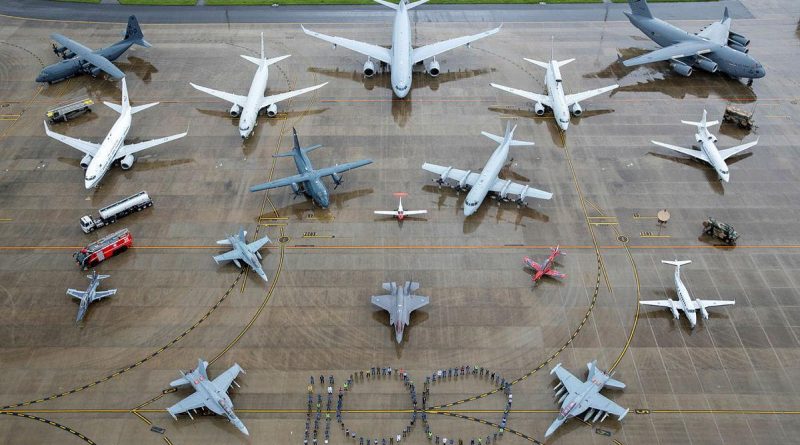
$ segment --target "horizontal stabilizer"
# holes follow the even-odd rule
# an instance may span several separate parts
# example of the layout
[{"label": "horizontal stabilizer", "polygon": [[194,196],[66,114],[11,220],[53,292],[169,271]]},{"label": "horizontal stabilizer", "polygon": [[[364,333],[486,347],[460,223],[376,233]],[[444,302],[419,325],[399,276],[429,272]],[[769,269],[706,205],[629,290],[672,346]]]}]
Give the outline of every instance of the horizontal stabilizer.
[{"label": "horizontal stabilizer", "polygon": [[180,378],[172,381],[170,384],[171,387],[177,387],[187,385],[191,384],[190,383],[190,382],[187,378],[183,377]]},{"label": "horizontal stabilizer", "polygon": [[103,103],[110,108],[118,113],[122,114],[122,106],[117,104],[106,101],[103,102]]},{"label": "horizontal stabilizer", "polygon": [[572,62],[576,59],[572,58],[570,59],[569,59],[561,61],[557,61],[556,64],[560,67]]},{"label": "horizontal stabilizer", "polygon": [[[398,5],[384,0],[372,0],[379,4],[383,5],[392,9],[396,10],[398,9]],[[404,0],[400,0],[402,1]]]},{"label": "horizontal stabilizer", "polygon": [[713,120],[715,121],[702,122],[698,122],[681,120],[682,123],[694,126],[699,126],[707,128],[711,127],[715,125],[719,124],[719,121]]},{"label": "horizontal stabilizer", "polygon": [[[494,141],[498,143],[504,143],[504,138],[500,136],[496,135],[483,131],[482,130],[481,134]],[[509,141],[509,146],[531,146],[536,145],[532,142],[514,140],[513,139]]]},{"label": "horizontal stabilizer", "polygon": [[[405,8],[409,10],[428,2],[430,0],[418,0],[418,1],[410,3],[408,3]],[[403,1],[405,0],[400,0]]]},{"label": "horizontal stabilizer", "polygon": [[226,239],[222,240],[218,240],[216,243],[216,244],[221,245],[231,245],[231,244],[230,240]]},{"label": "horizontal stabilizer", "polygon": [[139,112],[152,107],[159,104],[159,102],[154,102],[156,103],[152,103],[134,107],[131,107],[131,114],[135,114]]},{"label": "horizontal stabilizer", "polygon": [[691,262],[691,260],[686,260],[682,261],[674,260],[673,261],[667,260],[662,260],[662,263],[671,265],[676,266],[680,266],[688,264],[692,263]]},{"label": "horizontal stabilizer", "polygon": [[605,386],[616,389],[623,389],[627,386],[625,384],[615,379],[611,378],[610,378],[606,381]]},{"label": "horizontal stabilizer", "polygon": [[294,156],[294,152],[292,151],[288,152],[285,152],[274,154],[271,156],[275,158],[286,157],[290,157]]},{"label": "horizontal stabilizer", "polygon": [[549,64],[545,62],[539,61],[532,59],[525,58],[523,59],[531,63],[546,69],[549,69]]}]

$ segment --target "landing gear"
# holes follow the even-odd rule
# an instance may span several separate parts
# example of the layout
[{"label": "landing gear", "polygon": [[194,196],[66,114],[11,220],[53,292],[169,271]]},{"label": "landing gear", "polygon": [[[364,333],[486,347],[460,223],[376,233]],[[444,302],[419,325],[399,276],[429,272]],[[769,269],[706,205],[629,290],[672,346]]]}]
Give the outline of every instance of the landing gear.
[{"label": "landing gear", "polygon": [[747,82],[747,86],[752,86],[753,84],[753,78],[749,78]]}]

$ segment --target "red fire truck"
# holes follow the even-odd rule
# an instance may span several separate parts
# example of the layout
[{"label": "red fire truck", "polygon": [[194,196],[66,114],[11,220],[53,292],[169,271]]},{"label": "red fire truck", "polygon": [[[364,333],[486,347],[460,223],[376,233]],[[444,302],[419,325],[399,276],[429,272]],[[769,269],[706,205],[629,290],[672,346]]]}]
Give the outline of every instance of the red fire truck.
[{"label": "red fire truck", "polygon": [[95,266],[107,258],[114,256],[125,251],[132,246],[133,240],[132,236],[127,228],[126,228],[98,240],[89,245],[85,248],[73,254],[76,261],[84,270]]}]

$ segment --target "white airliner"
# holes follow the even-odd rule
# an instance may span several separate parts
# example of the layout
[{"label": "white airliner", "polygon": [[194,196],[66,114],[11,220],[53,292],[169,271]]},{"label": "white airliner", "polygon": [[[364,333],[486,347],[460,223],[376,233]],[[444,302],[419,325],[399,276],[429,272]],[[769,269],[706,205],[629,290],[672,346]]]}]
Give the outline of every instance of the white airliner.
[{"label": "white airliner", "polygon": [[401,221],[407,216],[412,216],[416,215],[427,214],[427,210],[404,210],[402,203],[402,197],[406,195],[406,193],[396,193],[395,195],[399,197],[399,206],[396,210],[390,211],[374,211],[374,214],[392,216],[396,218]]},{"label": "white airliner", "polygon": [[697,126],[697,132],[694,137],[700,145],[700,151],[671,145],[655,141],[651,141],[652,143],[693,157],[701,160],[709,164],[715,169],[720,181],[729,182],[730,174],[729,169],[725,161],[728,158],[754,146],[758,143],[758,139],[752,142],[737,146],[728,149],[720,150],[715,145],[718,139],[708,131],[708,128],[719,123],[718,121],[706,122],[707,114],[706,110],[704,110],[701,122],[681,121],[682,123]]},{"label": "white airliner", "polygon": [[105,174],[115,161],[119,160],[121,167],[125,170],[130,169],[135,162],[134,153],[186,136],[187,132],[144,142],[126,145],[124,141],[131,127],[132,115],[158,104],[158,102],[134,107],[130,106],[125,77],[123,77],[121,83],[122,94],[121,105],[103,101],[107,106],[118,112],[120,116],[106,136],[102,143],[98,144],[70,137],[50,131],[45,121],[44,125],[47,135],[85,153],[79,165],[85,169],[85,189],[96,187]]},{"label": "white airliner", "polygon": [[440,74],[440,64],[436,61],[435,56],[460,46],[465,45],[498,32],[500,27],[477,34],[452,39],[416,48],[412,47],[411,43],[413,39],[409,17],[408,10],[423,4],[430,0],[421,0],[408,4],[403,0],[396,4],[382,0],[373,0],[378,3],[396,10],[393,29],[391,48],[385,48],[381,46],[323,34],[301,27],[306,34],[328,42],[332,43],[334,48],[341,46],[365,55],[369,57],[362,68],[365,76],[372,77],[376,71],[372,59],[376,59],[381,62],[391,66],[391,81],[394,94],[399,98],[405,98],[410,91],[412,80],[412,69],[414,65],[428,59],[432,59],[426,67],[426,72],[434,78]]},{"label": "white airliner", "polygon": [[615,89],[618,85],[613,85],[606,87],[574,94],[566,95],[563,87],[561,74],[559,68],[575,60],[575,58],[557,62],[552,55],[549,63],[525,58],[524,60],[546,69],[545,81],[548,95],[543,95],[492,83],[490,85],[501,90],[535,101],[534,110],[538,116],[543,116],[546,107],[552,109],[558,126],[565,132],[570,122],[570,109],[577,118],[583,111],[579,102]]},{"label": "white airliner", "polygon": [[257,65],[258,68],[254,76],[247,96],[243,96],[203,87],[190,82],[191,86],[198,90],[227,101],[233,104],[230,110],[230,116],[239,117],[239,131],[242,139],[248,138],[258,123],[257,118],[260,111],[265,110],[268,117],[275,117],[277,113],[277,103],[318,89],[325,86],[328,82],[314,86],[264,97],[263,95],[266,89],[268,81],[268,67],[291,56],[286,55],[268,59],[265,57],[263,33],[261,33],[261,59],[241,54],[241,57]]},{"label": "white airliner", "polygon": [[476,212],[478,208],[490,191],[496,193],[501,200],[506,200],[508,195],[518,195],[517,204],[523,204],[526,197],[551,200],[553,194],[527,186],[515,183],[510,180],[501,179],[497,176],[502,169],[507,159],[510,146],[533,146],[534,142],[529,142],[513,140],[513,133],[516,129],[516,125],[512,127],[509,121],[504,137],[497,136],[486,132],[481,133],[499,144],[480,173],[455,169],[427,163],[423,164],[422,168],[440,176],[436,181],[441,185],[450,178],[457,182],[456,187],[462,189],[466,188],[470,189],[464,201],[464,215],[469,216]]},{"label": "white airliner", "polygon": [[736,301],[716,300],[692,300],[691,296],[680,278],[680,266],[691,263],[691,260],[681,261],[670,261],[662,260],[662,263],[676,266],[674,277],[674,281],[676,292],[678,296],[678,301],[669,299],[665,300],[640,301],[640,304],[653,306],[664,307],[671,311],[675,319],[679,319],[680,317],[678,310],[682,310],[685,314],[693,330],[697,323],[696,311],[699,310],[703,319],[708,319],[709,315],[706,308],[720,306],[734,305]]}]

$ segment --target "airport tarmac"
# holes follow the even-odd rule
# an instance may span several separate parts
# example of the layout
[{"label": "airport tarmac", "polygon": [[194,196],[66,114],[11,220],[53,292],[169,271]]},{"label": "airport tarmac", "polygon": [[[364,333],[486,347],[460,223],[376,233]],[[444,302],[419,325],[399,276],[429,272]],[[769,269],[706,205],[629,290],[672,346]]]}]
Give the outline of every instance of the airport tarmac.
[{"label": "airport tarmac", "polygon": [[[133,48],[116,64],[127,73],[131,104],[162,103],[134,116],[129,141],[141,141],[189,129],[189,136],[142,154],[131,170],[111,169],[97,190],[84,190],[78,152],[45,136],[41,122],[47,109],[59,103],[88,96],[96,101],[93,112],[52,129],[82,139],[100,141],[118,115],[100,101],[119,102],[118,84],[85,76],[48,86],[32,82],[42,66],[56,61],[47,36],[58,31],[94,48],[116,40],[122,27],[115,24],[75,24],[0,18],[0,299],[0,415],[0,442],[7,444],[54,443],[143,444],[237,443],[303,443],[309,376],[315,376],[314,393],[325,393],[318,376],[335,376],[337,389],[353,372],[379,365],[405,369],[420,391],[425,376],[439,369],[469,365],[486,367],[512,382],[513,403],[503,444],[539,442],[556,415],[549,370],[559,363],[582,379],[592,358],[629,386],[624,391],[604,390],[603,394],[632,411],[621,423],[610,418],[592,427],[573,419],[546,443],[642,444],[800,443],[800,282],[800,241],[793,226],[800,205],[798,130],[798,23],[772,14],[775,2],[744,2],[755,19],[734,21],[733,29],[751,38],[751,52],[769,72],[750,87],[722,76],[700,73],[684,79],[660,63],[629,70],[617,62],[655,47],[627,22],[506,24],[501,33],[438,58],[444,73],[436,80],[417,73],[409,99],[393,100],[387,73],[363,81],[361,56],[309,38],[292,24],[167,26],[142,26],[151,49]],[[423,161],[479,170],[496,146],[479,131],[501,133],[510,118],[518,125],[515,138],[537,142],[535,147],[513,147],[506,177],[555,193],[551,201],[530,200],[527,209],[487,200],[476,215],[463,219],[463,195],[438,187],[420,167]],[[435,435],[465,442],[495,433],[506,401],[485,378],[466,376],[432,384],[427,419]],[[329,86],[281,105],[276,119],[261,118],[252,138],[243,143],[226,104],[190,88],[188,81],[242,94],[255,69],[238,54],[256,55],[260,30],[266,33],[268,55],[293,54],[270,69],[270,92],[330,82]],[[166,390],[179,371],[194,367],[199,356],[209,360],[212,379],[236,361],[247,371],[231,394],[236,411],[251,433],[246,438],[223,418],[182,416],[175,422],[164,409],[192,392]],[[721,185],[709,167],[673,156],[648,141],[691,145],[694,129],[679,120],[698,120],[704,108],[717,120],[730,102],[754,111],[757,127],[750,134],[726,124],[714,129],[722,149],[760,137],[758,146],[731,166],[731,183]],[[344,398],[344,426],[372,439],[398,435],[410,420],[411,398],[395,376],[358,380]],[[535,117],[530,103],[487,86],[491,82],[540,92],[545,72],[521,58],[547,59],[554,35],[557,59],[577,58],[562,69],[567,93],[620,83],[618,91],[584,102],[585,114],[562,136],[550,116]],[[376,163],[346,174],[327,211],[285,189],[249,194],[248,186],[296,173],[290,159],[270,157],[291,147],[292,126],[304,145],[325,144],[309,156],[317,167],[369,157]],[[64,290],[87,285],[70,253],[103,235],[124,227],[131,229],[135,248],[98,266],[98,272],[111,275],[102,286],[119,290],[113,298],[92,305],[82,325],[73,324],[77,307]],[[672,269],[660,259],[691,259],[682,276],[695,298],[736,299],[737,306],[717,309],[693,331],[666,311],[638,307],[637,299],[673,298]],[[432,303],[414,314],[403,345],[397,346],[385,312],[369,304],[384,281],[417,280]],[[213,243],[240,227],[274,239],[263,255],[268,284],[231,265],[216,265],[210,256],[225,251]],[[87,236],[80,232],[78,218],[142,189],[149,193],[156,205]],[[522,256],[543,260],[556,243],[567,252],[557,267],[569,277],[532,286]],[[738,247],[727,248],[699,235],[707,215],[733,224],[741,236]],[[388,45],[387,29],[321,23],[314,30]],[[416,46],[463,34],[464,23],[418,23]],[[427,217],[400,223],[373,215],[372,210],[394,208],[398,191],[408,192],[404,207],[429,209]],[[404,443],[428,443],[419,420]],[[330,444],[353,444],[333,421]],[[666,207],[671,221],[660,227],[654,215]],[[700,29],[702,21],[680,21],[688,29]]]}]

